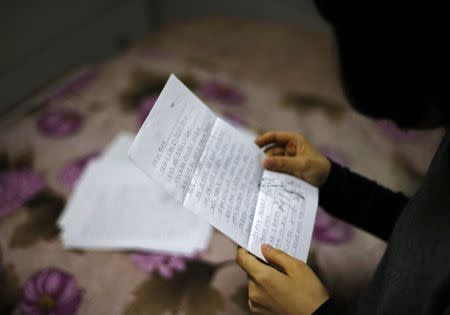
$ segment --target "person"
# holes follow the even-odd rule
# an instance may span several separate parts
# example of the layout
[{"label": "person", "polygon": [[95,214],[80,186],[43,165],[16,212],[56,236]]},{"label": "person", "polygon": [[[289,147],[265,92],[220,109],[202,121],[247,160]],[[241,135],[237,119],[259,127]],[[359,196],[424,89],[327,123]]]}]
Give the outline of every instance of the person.
[{"label": "person", "polygon": [[[272,144],[264,163],[265,168],[290,174],[319,187],[319,203],[332,214],[349,222],[387,241],[387,249],[370,282],[357,303],[355,314],[450,314],[450,148],[448,134],[450,123],[449,94],[447,90],[449,68],[448,61],[450,55],[445,38],[450,39],[446,4],[435,1],[401,3],[397,8],[393,2],[337,1],[316,0],[319,11],[334,28],[343,87],[351,105],[357,110],[373,118],[391,119],[401,128],[427,128],[444,127],[447,132],[443,138],[419,190],[410,199],[400,193],[391,191],[339,165],[322,155],[300,134],[288,132],[269,132],[257,138],[255,143],[262,147]],[[240,247],[236,257],[237,262],[249,276],[248,289],[250,310],[255,314],[339,314],[336,305],[314,272],[304,263],[275,248],[262,244],[261,251],[270,265],[265,264]]]}]

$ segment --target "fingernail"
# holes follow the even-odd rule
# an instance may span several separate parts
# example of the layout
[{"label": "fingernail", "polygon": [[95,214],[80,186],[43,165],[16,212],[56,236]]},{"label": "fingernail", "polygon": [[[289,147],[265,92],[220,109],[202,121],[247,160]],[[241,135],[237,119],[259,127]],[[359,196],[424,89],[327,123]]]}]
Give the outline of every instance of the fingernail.
[{"label": "fingernail", "polygon": [[262,250],[267,251],[271,250],[272,248],[273,247],[268,244],[262,244],[261,247]]}]

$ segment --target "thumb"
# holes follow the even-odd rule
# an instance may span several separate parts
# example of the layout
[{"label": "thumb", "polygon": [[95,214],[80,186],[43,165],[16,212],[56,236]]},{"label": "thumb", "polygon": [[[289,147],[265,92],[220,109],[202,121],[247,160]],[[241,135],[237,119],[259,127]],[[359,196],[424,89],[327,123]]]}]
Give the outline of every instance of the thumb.
[{"label": "thumb", "polygon": [[279,269],[289,276],[293,275],[296,269],[298,269],[300,261],[294,258],[286,253],[267,244],[262,244],[261,249],[262,253],[266,259],[270,264],[275,265]]},{"label": "thumb", "polygon": [[274,157],[269,157],[265,159],[264,163],[264,167],[269,170],[281,172],[286,173],[292,175],[294,175],[299,168],[299,165],[298,160],[292,157],[288,157],[272,156]]}]

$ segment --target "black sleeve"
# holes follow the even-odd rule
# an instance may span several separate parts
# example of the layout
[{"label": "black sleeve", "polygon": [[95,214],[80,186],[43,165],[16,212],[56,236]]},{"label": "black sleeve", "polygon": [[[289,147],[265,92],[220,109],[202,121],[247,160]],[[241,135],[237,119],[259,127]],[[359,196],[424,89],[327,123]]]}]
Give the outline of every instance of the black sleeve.
[{"label": "black sleeve", "polygon": [[[401,125],[410,127],[422,120],[428,100],[432,94],[435,100],[448,100],[448,61],[450,52],[448,42],[442,39],[449,37],[448,1],[410,1],[406,3],[401,1],[353,1],[314,0],[318,11],[332,28],[336,45],[336,55],[338,59],[340,80],[347,99],[354,109],[374,118],[389,118]],[[439,106],[440,110],[447,115],[449,106]],[[443,105],[449,102],[443,101]]]},{"label": "black sleeve", "polygon": [[322,304],[312,315],[339,315],[340,311],[336,306],[333,299],[331,298],[330,298]]},{"label": "black sleeve", "polygon": [[408,199],[404,194],[387,189],[376,183],[345,168],[330,160],[332,165],[330,174],[326,182],[320,189],[319,203],[327,212],[385,240],[389,238],[397,218],[408,201]]}]

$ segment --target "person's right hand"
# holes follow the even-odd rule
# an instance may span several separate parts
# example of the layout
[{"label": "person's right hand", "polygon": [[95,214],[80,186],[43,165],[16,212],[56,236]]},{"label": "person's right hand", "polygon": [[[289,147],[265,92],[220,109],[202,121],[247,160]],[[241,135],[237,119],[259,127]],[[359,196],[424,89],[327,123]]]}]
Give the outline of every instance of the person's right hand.
[{"label": "person's right hand", "polygon": [[264,167],[269,170],[286,173],[297,177],[306,181],[315,186],[320,187],[327,179],[331,169],[331,162],[307,141],[301,134],[292,132],[273,131],[267,132],[256,138],[255,143],[260,147],[264,147],[269,146],[266,151],[267,157],[264,162]]}]

